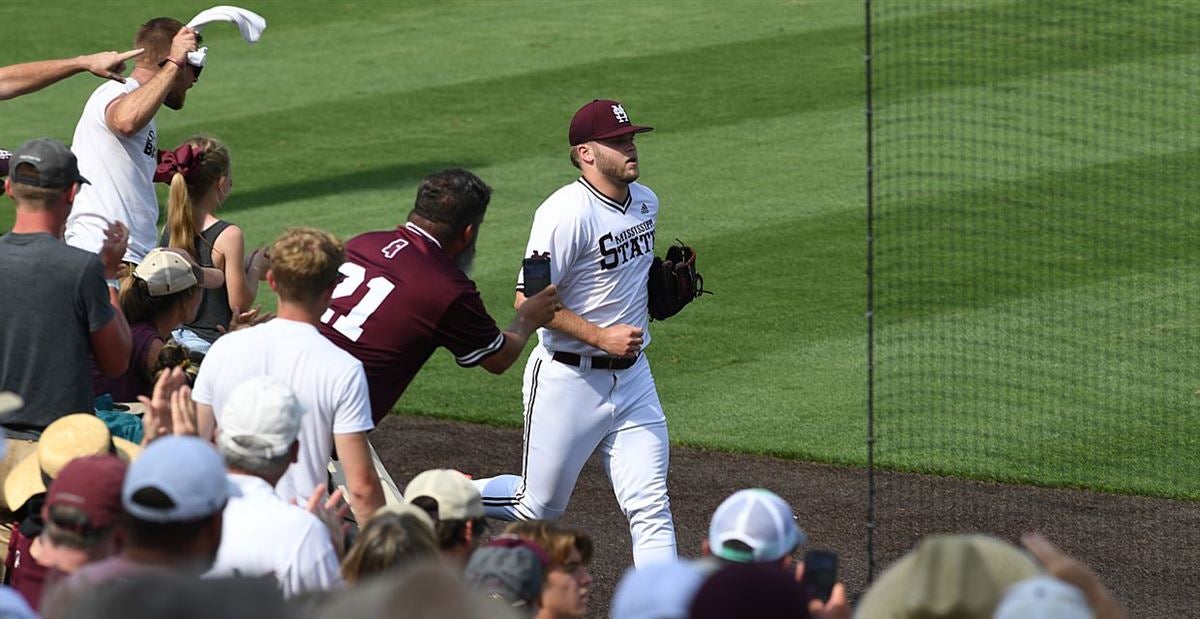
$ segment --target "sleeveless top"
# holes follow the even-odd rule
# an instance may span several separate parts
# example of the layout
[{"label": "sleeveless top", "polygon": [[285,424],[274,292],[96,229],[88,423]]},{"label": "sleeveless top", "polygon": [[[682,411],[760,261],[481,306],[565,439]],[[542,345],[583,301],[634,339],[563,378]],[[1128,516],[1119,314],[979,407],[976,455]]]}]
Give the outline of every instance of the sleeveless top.
[{"label": "sleeveless top", "polygon": [[[218,325],[227,328],[232,318],[232,311],[229,305],[227,286],[223,285],[218,288],[203,290],[203,295],[195,321],[183,326],[209,342],[214,342],[222,333],[216,329]],[[215,267],[212,254],[215,243],[220,234],[232,224],[223,220],[219,220],[194,238],[197,253],[196,260],[203,267]],[[169,242],[169,234],[164,229],[159,246],[167,246]]]}]

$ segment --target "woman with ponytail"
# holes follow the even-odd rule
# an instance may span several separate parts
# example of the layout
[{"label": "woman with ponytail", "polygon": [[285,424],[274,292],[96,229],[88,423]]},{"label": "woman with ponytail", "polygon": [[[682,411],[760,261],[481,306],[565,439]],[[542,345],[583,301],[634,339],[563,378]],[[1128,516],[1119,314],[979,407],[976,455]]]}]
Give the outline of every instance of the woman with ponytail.
[{"label": "woman with ponytail", "polygon": [[246,259],[244,233],[238,226],[218,218],[215,213],[228,196],[232,188],[231,163],[227,147],[218,140],[202,135],[187,139],[178,149],[161,153],[156,179],[170,184],[167,221],[160,245],[182,249],[193,255],[201,266],[215,268],[224,274],[225,286],[204,292],[196,318],[174,333],[175,339],[193,351],[205,353],[213,341],[229,328],[234,316],[250,310],[270,262],[265,249],[256,250]]}]

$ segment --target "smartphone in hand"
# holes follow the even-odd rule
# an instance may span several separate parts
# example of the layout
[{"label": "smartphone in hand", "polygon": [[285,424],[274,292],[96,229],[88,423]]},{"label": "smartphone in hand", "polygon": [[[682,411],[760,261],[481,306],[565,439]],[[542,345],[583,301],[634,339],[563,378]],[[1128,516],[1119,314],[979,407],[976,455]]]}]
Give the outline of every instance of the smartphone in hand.
[{"label": "smartphone in hand", "polygon": [[832,594],[832,590],[837,581],[837,571],[838,555],[831,551],[812,550],[806,553],[804,560],[804,572],[800,583],[809,599],[818,599],[826,603]]},{"label": "smartphone in hand", "polygon": [[534,296],[550,285],[550,258],[548,253],[540,255],[534,251],[531,256],[522,260],[523,276],[523,293],[526,298]]}]

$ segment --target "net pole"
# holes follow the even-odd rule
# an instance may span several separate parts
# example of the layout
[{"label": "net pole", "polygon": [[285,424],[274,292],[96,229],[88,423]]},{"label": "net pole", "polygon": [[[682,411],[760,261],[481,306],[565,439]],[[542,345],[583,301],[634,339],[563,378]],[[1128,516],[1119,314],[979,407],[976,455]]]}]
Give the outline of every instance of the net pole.
[{"label": "net pole", "polygon": [[874,258],[873,115],[872,82],[872,31],[871,22],[872,0],[864,0],[865,45],[864,50],[865,95],[866,175],[866,265],[867,293],[866,302],[867,354],[866,358],[867,384],[867,475],[868,489],[866,537],[867,555],[867,583],[873,582],[876,567],[874,554],[875,502],[876,497],[874,455],[875,440],[874,411]]}]

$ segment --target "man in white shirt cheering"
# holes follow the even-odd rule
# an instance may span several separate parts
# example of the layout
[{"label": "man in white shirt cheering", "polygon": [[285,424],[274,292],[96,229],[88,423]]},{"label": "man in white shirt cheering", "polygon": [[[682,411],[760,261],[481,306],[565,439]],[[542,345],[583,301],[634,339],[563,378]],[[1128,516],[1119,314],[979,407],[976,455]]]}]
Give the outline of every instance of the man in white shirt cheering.
[{"label": "man in white shirt cheering", "polygon": [[210,576],[274,576],[286,598],[308,591],[341,587],[342,579],[337,555],[328,530],[318,517],[277,497],[273,487],[299,453],[298,437],[304,412],[290,388],[275,379],[266,376],[253,378],[241,384],[230,394],[222,415],[223,424],[217,436],[217,449],[227,464],[229,481],[241,491],[229,499],[224,512],[221,544]]},{"label": "man in white shirt cheering", "polygon": [[272,264],[266,279],[278,296],[277,318],[256,326],[227,334],[218,339],[207,354],[196,381],[192,397],[198,405],[200,436],[211,436],[214,422],[219,428],[231,391],[247,379],[259,376],[272,376],[291,388],[306,413],[301,426],[299,456],[275,486],[277,495],[284,500],[307,501],[316,486],[327,483],[327,468],[334,446],[345,474],[351,507],[357,521],[363,524],[386,500],[370,455],[366,433],[374,428],[363,364],[322,336],[316,327],[322,314],[328,308],[344,257],[344,246],[334,235],[312,228],[289,228],[278,237],[271,248]]},{"label": "man in white shirt cheering", "polygon": [[78,158],[81,173],[92,182],[78,193],[64,236],[68,244],[92,252],[98,252],[109,224],[120,220],[129,228],[129,242],[124,261],[137,264],[156,244],[159,209],[153,182],[158,153],[155,117],[161,105],[177,110],[183,108],[187,92],[199,77],[200,68],[189,63],[189,53],[197,49],[199,36],[176,19],[161,17],[149,21],[139,29],[134,39],[135,47],[144,49],[132,73],[124,82],[110,81],[97,88],[87,101],[74,133],[72,148]]}]

